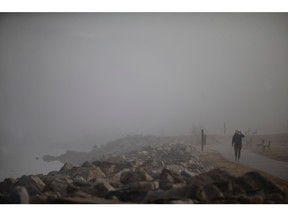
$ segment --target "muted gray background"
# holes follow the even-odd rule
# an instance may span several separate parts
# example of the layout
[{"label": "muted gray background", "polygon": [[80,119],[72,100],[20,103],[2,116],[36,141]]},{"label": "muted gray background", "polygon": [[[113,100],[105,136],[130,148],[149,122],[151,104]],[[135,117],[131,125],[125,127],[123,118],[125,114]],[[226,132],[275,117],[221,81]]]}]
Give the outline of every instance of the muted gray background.
[{"label": "muted gray background", "polygon": [[[1,13],[0,19],[0,150],[6,155],[23,148],[32,152],[37,148],[41,152],[56,149],[59,144],[91,137],[97,137],[95,144],[102,144],[109,140],[127,135],[140,134],[168,135],[189,134],[193,127],[204,128],[208,133],[223,134],[223,124],[225,120],[230,135],[236,129],[245,130],[249,128],[263,134],[288,132],[288,40],[288,15],[272,13],[119,13],[6,14]],[[86,150],[90,147],[82,144],[76,148]],[[62,149],[70,147],[66,144]]]}]

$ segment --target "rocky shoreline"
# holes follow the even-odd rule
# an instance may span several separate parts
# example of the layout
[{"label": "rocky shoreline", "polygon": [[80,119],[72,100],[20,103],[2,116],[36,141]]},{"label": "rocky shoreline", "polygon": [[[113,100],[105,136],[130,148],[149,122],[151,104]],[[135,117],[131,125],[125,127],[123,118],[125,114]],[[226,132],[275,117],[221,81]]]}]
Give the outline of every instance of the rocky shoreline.
[{"label": "rocky shoreline", "polygon": [[161,203],[166,204],[231,203],[249,203],[253,204],[262,203],[288,203],[288,193],[280,186],[256,172],[250,172],[238,177],[233,176],[225,171],[215,168],[211,163],[204,163],[199,160],[200,152],[188,141],[179,139],[165,144],[140,145],[130,151],[123,149],[117,154],[108,154],[100,159],[94,160],[90,159],[80,165],[74,165],[67,161],[59,171],[53,171],[47,174],[23,176],[17,179],[9,178],[0,183],[0,203],[63,204],[118,204],[125,203],[130,204],[134,203],[139,204]]}]

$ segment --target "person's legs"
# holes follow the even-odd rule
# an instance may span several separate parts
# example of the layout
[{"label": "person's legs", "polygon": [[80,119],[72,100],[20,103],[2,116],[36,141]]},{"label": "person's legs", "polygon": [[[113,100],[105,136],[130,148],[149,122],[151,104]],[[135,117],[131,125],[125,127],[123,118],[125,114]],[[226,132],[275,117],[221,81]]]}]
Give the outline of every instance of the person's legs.
[{"label": "person's legs", "polygon": [[237,159],[237,147],[238,146],[234,145],[235,157],[235,162]]},{"label": "person's legs", "polygon": [[242,145],[239,145],[238,150],[238,163],[240,158]]},{"label": "person's legs", "polygon": [[238,145],[235,149],[235,161],[238,161],[239,155],[239,149]]}]

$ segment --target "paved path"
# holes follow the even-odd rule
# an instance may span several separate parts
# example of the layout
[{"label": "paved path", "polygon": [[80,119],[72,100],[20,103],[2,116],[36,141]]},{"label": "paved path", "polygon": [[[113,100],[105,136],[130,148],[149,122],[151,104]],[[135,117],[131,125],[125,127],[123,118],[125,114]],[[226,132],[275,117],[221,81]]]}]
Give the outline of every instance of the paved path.
[{"label": "paved path", "polygon": [[[288,163],[286,162],[277,161],[254,153],[248,150],[246,150],[242,148],[240,160],[240,163],[246,166],[260,170],[270,174],[277,177],[288,181]],[[237,163],[239,162],[235,162],[234,148],[232,147],[231,143],[222,143],[220,144],[212,145],[208,147],[207,145],[207,147],[217,151],[222,154],[225,158],[233,162]]]}]

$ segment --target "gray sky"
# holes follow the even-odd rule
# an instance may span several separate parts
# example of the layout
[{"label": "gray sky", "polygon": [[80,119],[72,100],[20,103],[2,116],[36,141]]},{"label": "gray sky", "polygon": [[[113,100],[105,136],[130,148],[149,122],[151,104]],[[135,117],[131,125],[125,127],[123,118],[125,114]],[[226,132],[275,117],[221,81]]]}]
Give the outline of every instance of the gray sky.
[{"label": "gray sky", "polygon": [[288,132],[288,39],[288,14],[262,14],[232,13],[228,14],[174,13],[151,14],[100,13],[84,14],[0,14],[0,113],[1,145],[36,143],[48,144],[72,140],[88,134],[149,134],[164,135],[188,134],[193,126],[204,127],[209,133],[223,133],[223,123],[226,122],[230,134],[236,129],[244,130],[248,128],[257,129],[261,133]]}]

